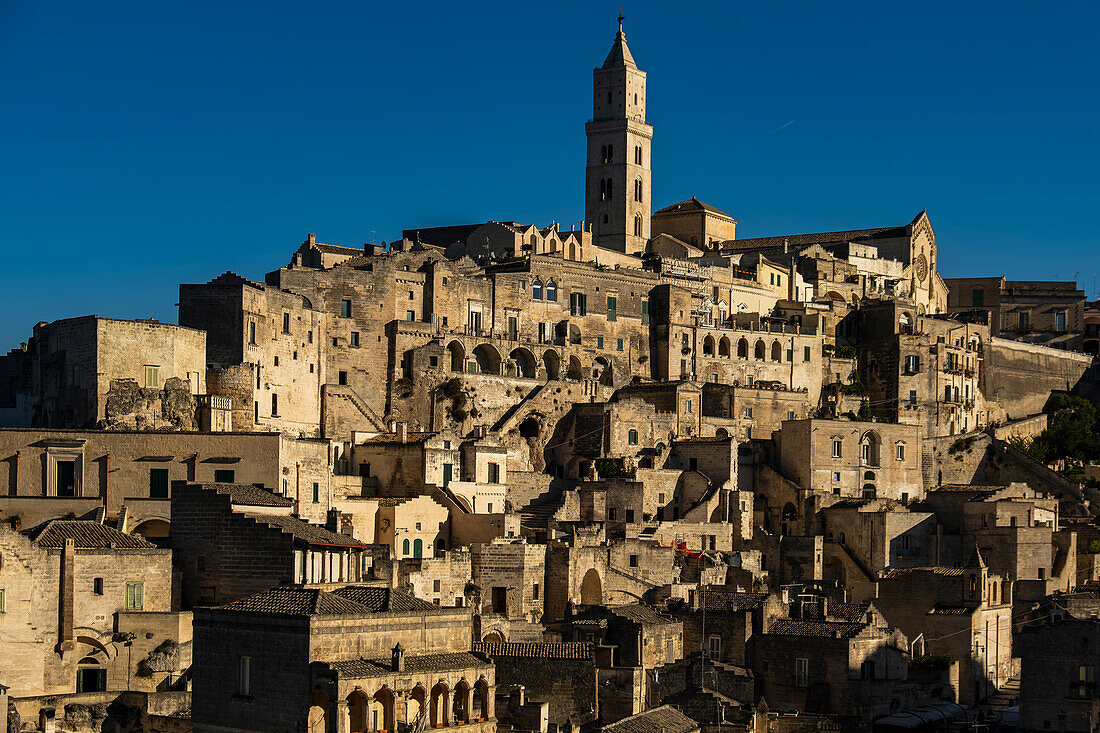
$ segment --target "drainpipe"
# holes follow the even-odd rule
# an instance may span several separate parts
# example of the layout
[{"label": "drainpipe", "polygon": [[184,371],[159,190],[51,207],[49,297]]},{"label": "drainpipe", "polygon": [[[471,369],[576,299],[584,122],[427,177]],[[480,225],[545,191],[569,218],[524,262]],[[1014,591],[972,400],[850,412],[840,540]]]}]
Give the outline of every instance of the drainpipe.
[{"label": "drainpipe", "polygon": [[74,615],[75,552],[75,544],[72,538],[65,540],[62,548],[60,574],[59,645],[64,649],[71,644],[73,637]]},{"label": "drainpipe", "polygon": [[104,466],[105,470],[104,483],[104,508],[105,512],[104,517],[106,519],[109,512],[109,494],[110,454],[108,451],[104,457]]},{"label": "drainpipe", "polygon": [[295,508],[294,510],[295,516],[299,516],[300,490],[300,462],[296,462],[296,489]]},{"label": "drainpipe", "polygon": [[196,453],[191,456],[192,467],[191,465],[191,473],[190,480],[193,482],[197,482],[197,472],[198,454]]},{"label": "drainpipe", "polygon": [[14,457],[14,484],[12,488],[13,495],[18,495],[19,483],[19,468],[21,451],[17,451]]}]

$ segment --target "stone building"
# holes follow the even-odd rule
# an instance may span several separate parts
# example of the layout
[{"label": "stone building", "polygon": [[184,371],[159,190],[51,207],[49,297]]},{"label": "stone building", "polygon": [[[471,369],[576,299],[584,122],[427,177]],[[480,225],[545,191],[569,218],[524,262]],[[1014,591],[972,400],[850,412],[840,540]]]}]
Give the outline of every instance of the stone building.
[{"label": "stone building", "polygon": [[137,675],[139,665],[155,647],[167,641],[176,644],[190,641],[190,619],[174,612],[171,550],[159,548],[142,538],[93,521],[52,520],[21,533],[0,524],[0,685],[6,685],[12,698],[145,688],[165,680],[162,673],[154,679]]},{"label": "stone building", "polygon": [[766,632],[774,620],[786,616],[787,608],[779,595],[738,591],[725,586],[702,585],[697,589],[691,590],[686,602],[670,602],[665,612],[683,623],[684,650],[702,650],[710,660],[744,667],[752,665],[756,635]]},{"label": "stone building", "polygon": [[200,330],[149,320],[119,320],[91,315],[37,324],[27,344],[0,358],[0,425],[10,427],[68,428],[75,429],[103,426],[157,430],[195,430],[198,426],[198,396],[206,394],[206,334]]},{"label": "stone building", "polygon": [[369,576],[370,562],[365,544],[353,538],[307,522],[293,515],[295,501],[254,486],[241,484],[176,481],[173,485],[171,546],[179,558],[183,607],[231,602],[276,586],[292,585],[337,584],[362,581]]},{"label": "stone building", "polygon": [[959,567],[894,568],[888,571],[878,582],[878,594],[874,601],[888,623],[901,629],[911,641],[922,637],[925,651],[930,655],[950,654],[959,660],[959,704],[970,705],[984,701],[1014,674],[1012,631],[1012,582],[990,572],[976,550],[970,559]]},{"label": "stone building", "polygon": [[948,311],[960,319],[988,325],[991,333],[1005,338],[1016,339],[1073,351],[1083,351],[1084,316],[1086,305],[1086,294],[1073,282],[1041,281],[1010,281],[1002,277],[952,278],[945,280],[949,290]]},{"label": "stone building", "polygon": [[1091,618],[1063,616],[1029,624],[1017,635],[1020,661],[1019,731],[1057,730],[1077,732],[1094,731],[1100,724],[1100,698],[1096,685],[1096,670],[1100,663],[1100,624],[1094,614]]},{"label": "stone building", "polygon": [[195,731],[292,731],[365,733],[415,726],[423,714],[426,728],[449,727],[481,733],[495,732],[495,671],[493,665],[469,652],[470,609],[440,608],[393,589],[347,586],[328,590],[317,588],[276,588],[215,608],[200,609],[195,615],[192,719]]},{"label": "stone building", "polygon": [[127,530],[159,541],[168,535],[172,486],[177,481],[259,484],[288,498],[301,516],[324,522],[330,505],[331,479],[330,454],[327,440],[297,439],[276,433],[136,432],[93,430],[0,429],[0,516],[19,519],[24,527],[70,514],[85,518],[101,508],[112,521],[121,517]]}]

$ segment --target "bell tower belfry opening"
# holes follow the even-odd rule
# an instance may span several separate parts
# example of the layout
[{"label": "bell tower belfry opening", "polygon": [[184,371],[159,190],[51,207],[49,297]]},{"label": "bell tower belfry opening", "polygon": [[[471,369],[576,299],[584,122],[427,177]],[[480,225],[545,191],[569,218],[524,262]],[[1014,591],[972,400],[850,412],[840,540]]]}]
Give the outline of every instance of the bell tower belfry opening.
[{"label": "bell tower belfry opening", "polygon": [[593,72],[593,116],[585,127],[587,140],[586,195],[585,218],[593,233],[593,242],[599,246],[628,253],[643,253],[651,231],[651,153],[652,127],[646,123],[646,74],[638,68],[627,45],[620,14],[619,27],[612,47],[603,64]]}]

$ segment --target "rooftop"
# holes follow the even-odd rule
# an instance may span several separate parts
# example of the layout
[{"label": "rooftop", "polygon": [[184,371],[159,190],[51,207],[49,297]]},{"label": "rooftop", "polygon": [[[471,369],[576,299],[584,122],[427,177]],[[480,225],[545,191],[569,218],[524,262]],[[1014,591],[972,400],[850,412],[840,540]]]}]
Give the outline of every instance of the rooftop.
[{"label": "rooftop", "polygon": [[266,489],[249,484],[223,483],[206,483],[201,485],[203,489],[229,496],[232,503],[245,506],[280,507],[294,507],[294,501],[288,498],[280,496]]},{"label": "rooftop", "polygon": [[350,536],[333,532],[323,527],[311,524],[295,517],[287,515],[277,515],[248,512],[243,512],[244,515],[257,522],[279,530],[306,544],[322,545],[344,547],[368,547],[365,543],[359,541]]},{"label": "rooftop", "polygon": [[[483,667],[487,666],[487,662],[468,652],[454,652],[420,655],[406,655],[404,659],[404,673],[422,673]],[[342,678],[363,678],[392,675],[397,673],[393,668],[391,659],[381,660],[359,659],[330,662],[330,666],[337,671]]]},{"label": "rooftop", "polygon": [[593,645],[586,642],[474,642],[473,651],[490,656],[548,659],[568,659],[585,660],[593,658]]},{"label": "rooftop", "polygon": [[920,566],[922,567],[898,568],[890,568],[883,576],[884,579],[892,579],[899,578],[918,573],[926,573],[944,577],[961,577],[963,573],[962,569],[958,568],[938,566]]},{"label": "rooftop", "polygon": [[347,586],[330,591],[317,588],[277,587],[219,607],[220,610],[246,613],[256,613],[280,616],[303,617],[332,616],[361,616],[390,612],[440,610],[434,605],[414,598],[404,592],[382,588]]},{"label": "rooftop", "polygon": [[130,535],[108,526],[93,521],[79,520],[51,520],[23,533],[43,548],[56,549],[62,548],[67,540],[72,539],[77,549],[157,549],[157,546],[136,535]]},{"label": "rooftop", "polygon": [[703,211],[725,217],[733,221],[733,217],[730,214],[710,205],[700,201],[693,196],[691,199],[679,202],[660,209],[654,213],[654,217],[663,214],[681,213],[695,211]]},{"label": "rooftop", "polygon": [[687,733],[700,729],[699,724],[694,720],[670,705],[664,705],[657,708],[630,716],[603,728],[604,733]]},{"label": "rooftop", "polygon": [[841,638],[848,639],[856,636],[865,628],[865,624],[849,622],[815,621],[788,619],[778,619],[768,628],[767,635],[827,638]]}]

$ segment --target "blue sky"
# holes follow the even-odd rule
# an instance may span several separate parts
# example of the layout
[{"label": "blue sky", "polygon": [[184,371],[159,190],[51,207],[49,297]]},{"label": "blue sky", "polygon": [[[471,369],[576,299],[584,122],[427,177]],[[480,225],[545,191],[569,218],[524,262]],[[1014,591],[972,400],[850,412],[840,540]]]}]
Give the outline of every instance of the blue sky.
[{"label": "blue sky", "polygon": [[[590,112],[591,69],[601,63],[613,39],[618,3],[165,2],[10,0],[0,3],[0,203],[5,266],[0,272],[0,350],[16,346],[38,321],[85,314],[174,320],[178,282],[202,282],[230,269],[256,280],[281,265],[311,230],[324,242],[351,245],[398,238],[402,228],[509,218],[538,224],[579,222],[583,215],[584,123]],[[926,206],[938,234],[941,274],[1079,280],[1091,297],[1100,264],[1097,230],[1100,97],[1095,90],[1100,3],[821,2],[626,4],[626,33],[635,58],[648,75],[656,208],[694,195],[736,216],[743,237],[905,223]]]}]

